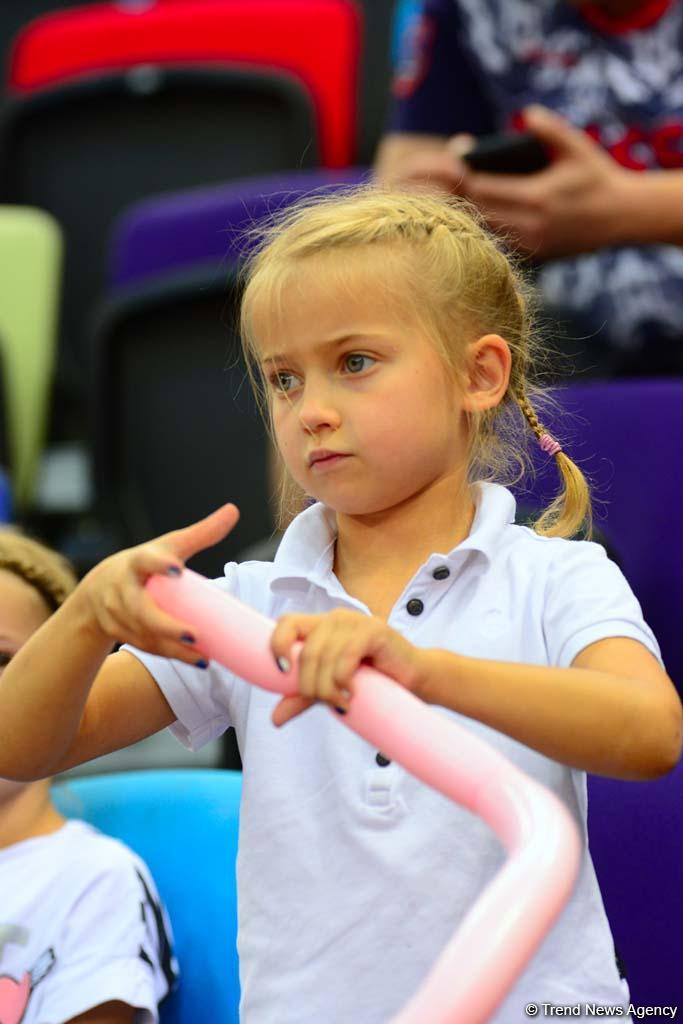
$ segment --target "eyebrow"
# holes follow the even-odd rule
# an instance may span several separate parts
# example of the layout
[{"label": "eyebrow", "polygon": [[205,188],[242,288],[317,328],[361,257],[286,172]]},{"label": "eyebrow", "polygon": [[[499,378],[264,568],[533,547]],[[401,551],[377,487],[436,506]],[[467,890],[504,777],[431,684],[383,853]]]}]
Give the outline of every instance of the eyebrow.
[{"label": "eyebrow", "polygon": [[[336,339],[321,342],[312,347],[316,352],[328,349],[334,349],[339,347],[346,342],[352,341],[367,337],[367,335],[357,334],[349,334]],[[278,353],[264,358],[260,361],[262,366],[271,363],[286,361],[288,357],[286,353]]]}]

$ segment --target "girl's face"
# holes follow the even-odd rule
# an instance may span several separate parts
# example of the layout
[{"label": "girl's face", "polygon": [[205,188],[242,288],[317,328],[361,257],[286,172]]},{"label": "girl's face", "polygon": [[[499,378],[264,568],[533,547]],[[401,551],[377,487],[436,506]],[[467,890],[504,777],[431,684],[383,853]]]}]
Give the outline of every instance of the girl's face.
[{"label": "girl's face", "polygon": [[[8,570],[0,569],[0,675],[12,657],[49,616],[49,611],[40,594],[29,584]],[[5,801],[33,783],[15,782],[0,779],[0,810]]]},{"label": "girl's face", "polygon": [[[334,276],[312,260],[304,262],[284,294],[276,317],[268,322],[265,316],[255,318],[254,325],[261,365],[268,384],[274,428],[279,448],[290,473],[307,494],[312,495],[336,511],[356,516],[390,509],[448,476],[461,481],[466,471],[466,434],[461,395],[423,331],[410,319],[375,274],[362,272],[362,259],[357,270]],[[310,459],[317,448],[344,454],[342,458],[312,465]]]}]

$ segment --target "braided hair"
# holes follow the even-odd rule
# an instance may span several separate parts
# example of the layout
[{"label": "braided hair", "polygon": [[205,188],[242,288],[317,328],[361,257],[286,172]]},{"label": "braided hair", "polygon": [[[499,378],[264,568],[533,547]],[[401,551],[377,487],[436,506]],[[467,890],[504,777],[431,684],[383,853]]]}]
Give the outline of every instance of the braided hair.
[{"label": "braided hair", "polygon": [[41,595],[52,615],[74,589],[77,583],[76,574],[66,559],[40,542],[9,529],[0,529],[0,570],[9,571],[33,587]]}]

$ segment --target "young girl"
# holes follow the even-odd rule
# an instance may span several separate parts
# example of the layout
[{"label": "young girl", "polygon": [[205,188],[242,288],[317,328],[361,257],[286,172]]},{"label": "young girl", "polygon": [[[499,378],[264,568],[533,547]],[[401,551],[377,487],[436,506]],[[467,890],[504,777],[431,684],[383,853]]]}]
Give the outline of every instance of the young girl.
[{"label": "young girl", "polygon": [[[157,1006],[173,982],[175,971],[158,896],[145,865],[128,848],[77,820],[65,821],[50,799],[50,781],[16,782],[0,779],[0,1018],[1,1024],[76,1024],[150,1024],[158,1019]],[[61,557],[34,541],[4,530],[0,532],[0,672],[76,586],[74,574]],[[34,742],[29,732],[26,743]]]},{"label": "young girl", "polygon": [[[525,290],[507,258],[462,205],[419,194],[386,193],[368,188],[299,205],[268,235],[248,270],[243,305],[243,338],[254,376],[264,383],[269,420],[300,506],[272,563],[230,563],[216,585],[277,620],[271,647],[285,672],[293,641],[301,639],[300,696],[278,699],[200,657],[189,626],[158,610],[142,587],[151,573],[179,573],[185,559],[222,538],[237,523],[238,509],[229,504],[200,522],[101,562],[13,661],[0,686],[0,774],[33,779],[134,742],[169,724],[183,743],[197,748],[233,725],[245,768],[238,866],[242,1013],[244,1024],[385,1024],[418,987],[463,915],[504,861],[500,845],[483,823],[418,782],[334,719],[319,702],[345,709],[353,699],[352,674],[367,661],[481,736],[563,799],[586,838],[586,770],[631,780],[657,777],[677,763],[681,748],[681,707],[635,596],[599,545],[568,540],[590,512],[582,474],[540,424],[528,378],[531,340]],[[523,1021],[527,1002],[624,1004],[613,944],[588,852],[572,900],[493,1019],[508,1024]],[[533,528],[514,526],[515,499],[499,481],[519,476],[527,436],[538,439],[561,473],[562,492]],[[115,639],[134,645],[107,658]]]}]

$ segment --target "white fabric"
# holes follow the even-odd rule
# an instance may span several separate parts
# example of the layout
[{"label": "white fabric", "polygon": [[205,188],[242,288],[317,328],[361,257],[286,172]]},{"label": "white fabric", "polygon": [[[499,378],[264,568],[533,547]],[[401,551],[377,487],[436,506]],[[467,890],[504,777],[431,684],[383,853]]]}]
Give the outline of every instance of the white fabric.
[{"label": "white fabric", "polygon": [[[384,1024],[416,988],[473,900],[502,863],[502,847],[484,824],[406,774],[396,763],[378,768],[373,749],[319,705],[277,731],[269,719],[278,697],[248,685],[214,662],[207,671],[134,651],[154,676],[179,720],[171,729],[186,746],[199,747],[234,724],[245,769],[238,865],[242,1024]],[[472,534],[448,554],[433,554],[411,580],[393,609],[388,623],[418,646],[446,648],[472,657],[567,667],[584,646],[604,637],[625,636],[639,640],[659,659],[659,648],[623,575],[598,544],[542,538],[514,523],[515,498],[500,485],[480,484]],[[613,944],[590,857],[586,854],[577,888],[562,916],[493,1020],[498,1024],[523,1021],[527,1002],[626,1004],[615,964]],[[335,513],[317,503],[298,516],[286,531],[274,563],[231,563],[217,585],[273,618],[292,612],[322,613],[342,605],[369,614],[366,606],[346,593],[332,572]],[[455,716],[565,801],[586,840],[586,774],[570,769],[481,724]],[[420,616],[409,615],[405,605],[416,597],[425,605]],[[434,569],[448,567],[448,579],[434,579]]]},{"label": "white fabric", "polygon": [[164,937],[158,933],[159,898],[145,864],[122,843],[103,835],[82,821],[69,821],[53,834],[30,839],[0,850],[0,1023],[12,1024],[61,1024],[109,1000],[119,1000],[137,1009],[136,1024],[157,1024],[157,1006],[170,986],[159,961]]}]

